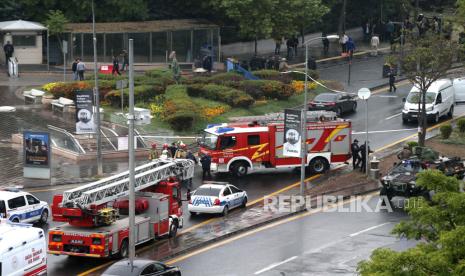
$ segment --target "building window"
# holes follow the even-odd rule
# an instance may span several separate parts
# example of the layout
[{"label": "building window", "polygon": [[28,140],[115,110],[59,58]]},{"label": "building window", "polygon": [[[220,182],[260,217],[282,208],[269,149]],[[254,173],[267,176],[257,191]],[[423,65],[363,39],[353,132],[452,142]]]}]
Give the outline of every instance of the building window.
[{"label": "building window", "polygon": [[13,38],[13,45],[15,46],[24,47],[35,47],[36,45],[36,36],[34,35],[14,35]]}]

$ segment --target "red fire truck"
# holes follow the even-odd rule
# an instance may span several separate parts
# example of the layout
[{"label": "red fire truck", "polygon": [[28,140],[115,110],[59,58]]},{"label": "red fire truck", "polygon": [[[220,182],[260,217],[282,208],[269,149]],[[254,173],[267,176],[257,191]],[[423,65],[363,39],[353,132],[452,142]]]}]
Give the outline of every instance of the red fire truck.
[{"label": "red fire truck", "polygon": [[[211,167],[212,172],[230,172],[239,177],[246,175],[248,171],[265,168],[301,167],[301,158],[283,156],[284,130],[283,113],[260,116],[236,118],[235,122],[225,124],[208,125],[200,142],[200,153],[210,154],[212,160]],[[351,121],[336,118],[334,112],[308,111],[307,116],[306,164],[311,173],[323,173],[330,168],[330,164],[346,162],[351,156],[350,146],[351,142]]]},{"label": "red fire truck", "polygon": [[[103,258],[114,256],[127,257],[128,251],[129,219],[128,215],[129,171],[121,173],[74,189],[66,191],[61,195],[55,195],[51,209],[54,221],[67,222],[62,225],[49,230],[49,238],[48,253],[58,255],[67,255]],[[193,177],[195,164],[192,160],[178,159],[169,159],[163,160],[158,159],[135,168],[135,186],[136,194],[135,243],[140,244],[161,236],[174,237],[183,224],[180,181]]]}]

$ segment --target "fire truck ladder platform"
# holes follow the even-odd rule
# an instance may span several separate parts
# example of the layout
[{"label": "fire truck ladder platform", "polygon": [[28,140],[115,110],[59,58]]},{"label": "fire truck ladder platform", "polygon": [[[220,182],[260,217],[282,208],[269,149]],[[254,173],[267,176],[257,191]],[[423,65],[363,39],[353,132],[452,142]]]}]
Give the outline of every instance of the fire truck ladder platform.
[{"label": "fire truck ladder platform", "polygon": [[[63,192],[62,206],[79,206],[84,208],[88,208],[92,204],[98,205],[110,202],[116,199],[129,195],[129,170],[116,175],[76,188]],[[194,161],[186,159],[173,159],[169,158],[164,160],[158,159],[146,164],[139,166],[135,168],[135,191],[139,191],[167,179],[171,176],[176,176],[181,180],[193,178],[194,172]]]},{"label": "fire truck ladder platform", "polygon": [[[277,122],[284,122],[285,113],[269,113],[269,114],[254,116],[235,117],[231,117],[229,120],[232,122],[242,123],[243,122],[255,122],[253,121],[266,123]],[[307,111],[307,122],[329,121],[333,121],[337,119],[336,113],[331,111]]]}]

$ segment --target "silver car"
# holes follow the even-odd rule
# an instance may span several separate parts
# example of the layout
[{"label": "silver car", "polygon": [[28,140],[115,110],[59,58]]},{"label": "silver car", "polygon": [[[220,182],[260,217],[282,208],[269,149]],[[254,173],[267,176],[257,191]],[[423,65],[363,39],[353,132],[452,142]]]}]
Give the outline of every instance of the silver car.
[{"label": "silver car", "polygon": [[173,266],[169,266],[157,261],[145,259],[135,259],[133,264],[134,268],[132,271],[129,259],[124,259],[113,264],[109,267],[105,271],[101,276],[157,276],[161,275],[172,276],[181,276],[181,273],[178,267]]}]

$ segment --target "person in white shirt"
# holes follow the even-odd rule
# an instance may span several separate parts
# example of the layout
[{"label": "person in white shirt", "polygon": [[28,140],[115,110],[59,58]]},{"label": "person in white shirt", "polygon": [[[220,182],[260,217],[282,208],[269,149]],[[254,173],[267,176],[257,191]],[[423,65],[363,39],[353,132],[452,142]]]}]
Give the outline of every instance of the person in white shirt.
[{"label": "person in white shirt", "polygon": [[347,51],[347,42],[349,39],[350,38],[346,35],[345,31],[341,36],[339,41],[341,45],[342,51],[342,53],[346,53]]},{"label": "person in white shirt", "polygon": [[373,35],[371,39],[371,44],[370,42],[372,50],[371,53],[372,56],[377,56],[378,54],[378,47],[380,43],[379,38],[376,34],[374,35]]}]

